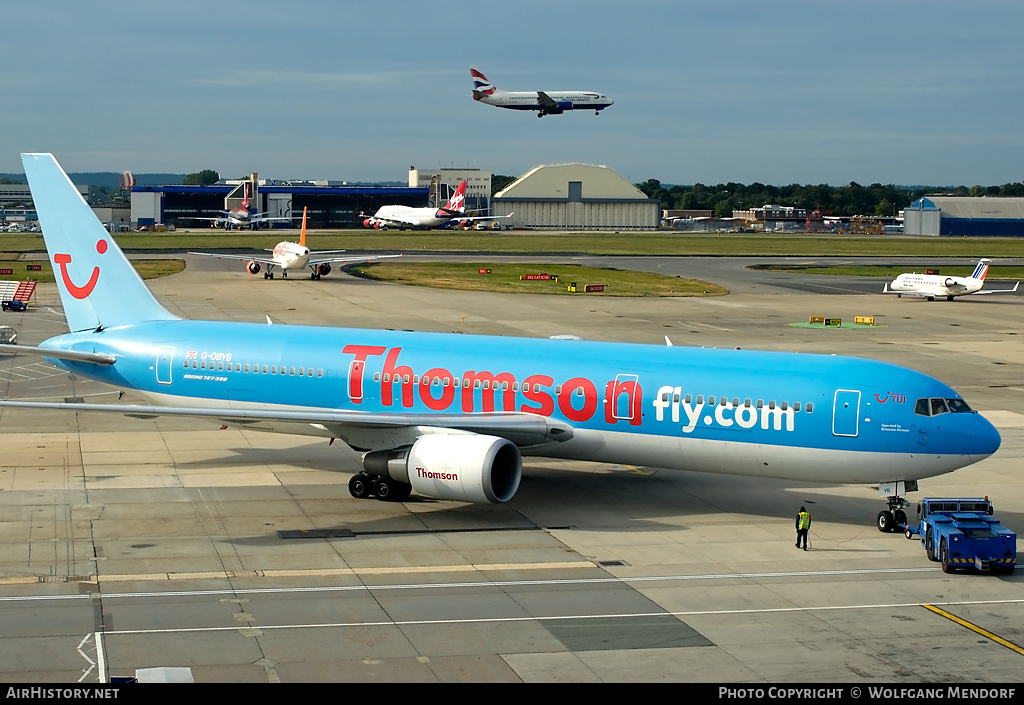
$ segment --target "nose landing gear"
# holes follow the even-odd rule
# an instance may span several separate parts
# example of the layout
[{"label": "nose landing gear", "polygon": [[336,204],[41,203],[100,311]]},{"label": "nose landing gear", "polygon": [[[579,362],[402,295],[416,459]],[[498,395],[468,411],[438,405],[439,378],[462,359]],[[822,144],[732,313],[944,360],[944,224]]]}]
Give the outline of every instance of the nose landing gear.
[{"label": "nose landing gear", "polygon": [[887,501],[888,509],[879,512],[876,518],[876,525],[879,531],[887,533],[905,529],[908,523],[908,519],[904,507],[908,506],[904,495],[908,492],[917,491],[918,487],[915,479],[908,481],[902,481],[884,482],[879,484],[879,493]]}]

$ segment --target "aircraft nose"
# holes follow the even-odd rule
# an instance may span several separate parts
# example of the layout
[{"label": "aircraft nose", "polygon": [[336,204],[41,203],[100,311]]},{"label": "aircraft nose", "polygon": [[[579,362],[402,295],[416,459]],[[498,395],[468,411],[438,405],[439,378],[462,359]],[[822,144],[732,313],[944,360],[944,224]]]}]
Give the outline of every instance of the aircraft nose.
[{"label": "aircraft nose", "polygon": [[968,453],[972,462],[977,462],[994,454],[1001,444],[1001,437],[997,430],[989,421],[979,414],[975,414],[968,431],[967,439]]}]

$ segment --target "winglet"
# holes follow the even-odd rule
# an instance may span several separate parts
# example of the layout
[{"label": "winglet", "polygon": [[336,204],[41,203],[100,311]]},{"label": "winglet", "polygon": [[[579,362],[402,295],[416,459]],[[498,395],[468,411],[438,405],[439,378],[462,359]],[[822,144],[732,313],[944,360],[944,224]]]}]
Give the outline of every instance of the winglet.
[{"label": "winglet", "polygon": [[883,293],[889,293],[888,290],[888,283],[886,282],[883,289]]},{"label": "winglet", "polygon": [[307,207],[304,206],[303,211],[302,225],[301,226],[300,243],[299,241],[300,246],[305,247],[306,227]]}]

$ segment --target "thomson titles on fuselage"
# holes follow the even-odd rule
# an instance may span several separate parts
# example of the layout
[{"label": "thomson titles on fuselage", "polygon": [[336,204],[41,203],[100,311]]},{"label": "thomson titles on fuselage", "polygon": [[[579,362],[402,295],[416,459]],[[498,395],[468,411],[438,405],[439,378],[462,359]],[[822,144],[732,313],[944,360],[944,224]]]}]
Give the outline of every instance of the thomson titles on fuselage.
[{"label": "thomson titles on fuselage", "polygon": [[[567,420],[586,423],[596,415],[599,403],[599,392],[595,382],[585,377],[574,377],[556,385],[552,376],[541,374],[528,375],[521,383],[509,372],[467,371],[457,376],[446,368],[434,367],[419,375],[410,366],[397,364],[401,347],[347,345],[342,352],[353,356],[348,374],[349,396],[354,403],[362,403],[366,384],[379,384],[379,401],[385,407],[396,405],[394,385],[399,383],[402,407],[414,407],[416,390],[421,402],[433,411],[452,411],[457,393],[461,400],[461,413],[475,412],[475,390],[481,390],[480,412],[524,412],[547,416],[554,415],[555,403]],[[792,432],[795,427],[795,413],[800,406],[735,398],[683,394],[683,386],[663,385],[652,402],[656,420],[663,423],[668,409],[672,423],[680,423],[683,413],[686,421],[682,428],[683,433],[691,433],[701,420],[707,426],[752,428],[759,423],[762,429]],[[604,383],[603,403],[606,423],[622,421],[639,426],[642,421],[643,392],[637,374],[621,374]],[[368,382],[365,371],[367,358],[385,356],[382,369]],[[519,391],[530,402],[517,406],[516,396]],[[496,397],[500,393],[500,407],[496,407]]]}]

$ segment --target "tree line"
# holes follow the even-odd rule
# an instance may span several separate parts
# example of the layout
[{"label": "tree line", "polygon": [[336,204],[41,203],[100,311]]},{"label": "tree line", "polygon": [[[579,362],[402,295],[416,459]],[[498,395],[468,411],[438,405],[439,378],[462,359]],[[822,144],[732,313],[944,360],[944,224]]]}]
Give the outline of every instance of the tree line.
[{"label": "tree line", "polygon": [[663,209],[676,210],[710,210],[715,217],[730,217],[734,210],[746,210],[769,204],[775,204],[805,209],[809,213],[819,208],[822,213],[839,216],[870,215],[877,216],[892,216],[921,197],[927,195],[1024,197],[1024,182],[1009,183],[1002,186],[940,187],[921,186],[909,187],[874,183],[866,187],[854,182],[842,186],[793,184],[779,187],[760,183],[744,184],[733,182],[711,186],[698,183],[691,186],[679,185],[664,186],[655,178],[634,185],[650,198],[660,199]]}]

